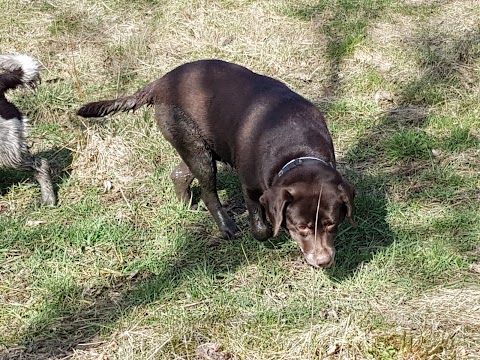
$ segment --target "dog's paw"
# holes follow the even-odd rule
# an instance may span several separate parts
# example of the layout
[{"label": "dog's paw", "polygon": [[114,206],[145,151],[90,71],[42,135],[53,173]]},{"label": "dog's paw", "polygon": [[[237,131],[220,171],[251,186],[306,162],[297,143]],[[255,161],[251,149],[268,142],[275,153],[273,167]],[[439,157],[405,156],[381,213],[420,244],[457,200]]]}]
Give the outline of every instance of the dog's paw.
[{"label": "dog's paw", "polygon": [[45,206],[55,206],[56,204],[56,200],[55,196],[49,196],[49,197],[42,199],[42,205]]},{"label": "dog's paw", "polygon": [[55,195],[50,194],[48,195],[42,195],[41,199],[38,199],[38,201],[36,203],[38,207],[52,207],[56,205],[56,199]]},{"label": "dog's paw", "polygon": [[220,227],[220,230],[222,234],[222,237],[226,239],[231,240],[235,237],[235,233],[236,233],[238,229],[236,224],[235,223],[231,218],[227,218],[222,224]]}]

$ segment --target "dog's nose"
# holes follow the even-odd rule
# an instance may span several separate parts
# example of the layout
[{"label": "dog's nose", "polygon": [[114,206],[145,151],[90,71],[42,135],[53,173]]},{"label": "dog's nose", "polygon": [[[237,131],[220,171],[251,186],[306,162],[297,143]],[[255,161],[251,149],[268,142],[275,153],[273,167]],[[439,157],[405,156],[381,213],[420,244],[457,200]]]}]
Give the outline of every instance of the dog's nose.
[{"label": "dog's nose", "polygon": [[317,265],[321,267],[327,267],[331,265],[333,261],[333,257],[330,255],[327,254],[316,258]]},{"label": "dog's nose", "polygon": [[324,267],[328,267],[332,265],[333,263],[333,255],[327,254],[321,254],[323,255],[315,256],[307,256],[306,259],[308,263],[316,268]]}]

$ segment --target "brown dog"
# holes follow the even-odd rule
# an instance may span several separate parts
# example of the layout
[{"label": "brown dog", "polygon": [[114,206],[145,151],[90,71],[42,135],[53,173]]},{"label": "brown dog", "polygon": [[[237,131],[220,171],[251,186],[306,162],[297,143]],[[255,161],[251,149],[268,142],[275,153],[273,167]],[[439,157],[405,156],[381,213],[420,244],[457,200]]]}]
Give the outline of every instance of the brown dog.
[{"label": "brown dog", "polygon": [[[201,189],[201,197],[225,237],[233,238],[237,226],[221,206],[216,189],[216,160],[222,161],[232,165],[237,170],[249,215],[251,231],[255,239],[264,240],[277,235],[282,225],[288,230],[291,236],[299,245],[308,263],[316,267],[332,265],[335,253],[333,239],[336,228],[346,216],[354,227],[353,212],[354,190],[335,169],[335,158],[332,140],[321,113],[314,105],[277,80],[257,74],[239,65],[216,60],[203,60],[182,65],[129,96],[86,104],[77,111],[78,115],[85,117],[100,117],[114,112],[134,110],[145,104],[154,105],[156,120],[165,138],[175,147],[183,161],[171,172],[177,196],[184,201],[190,201],[190,185],[194,177],[198,179]],[[267,214],[273,229],[266,222]]]}]

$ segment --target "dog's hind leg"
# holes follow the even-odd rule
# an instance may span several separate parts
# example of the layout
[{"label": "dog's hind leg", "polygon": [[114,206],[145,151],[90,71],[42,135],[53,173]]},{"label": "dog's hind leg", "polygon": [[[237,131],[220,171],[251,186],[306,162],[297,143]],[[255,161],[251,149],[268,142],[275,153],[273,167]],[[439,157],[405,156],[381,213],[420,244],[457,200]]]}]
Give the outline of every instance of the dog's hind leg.
[{"label": "dog's hind leg", "polygon": [[204,145],[200,148],[197,148],[195,152],[190,149],[183,149],[179,150],[179,153],[187,164],[191,170],[193,175],[197,178],[201,189],[201,197],[207,208],[213,217],[224,238],[232,239],[237,229],[235,222],[230,217],[222,206],[218,197],[216,185],[216,175],[217,171],[216,162],[208,151]]},{"label": "dog's hind leg", "polygon": [[[216,162],[211,151],[207,145],[202,135],[192,120],[184,113],[180,110],[161,106],[156,106],[156,118],[160,129],[165,138],[173,145],[179,154],[186,166],[180,165],[182,169],[189,169],[187,179],[190,183],[194,176],[198,181],[201,191],[201,198],[214,219],[224,238],[232,239],[237,229],[235,222],[231,219],[222,206],[218,197],[216,185],[216,177],[217,171]],[[174,179],[177,195],[184,196],[188,188],[185,184],[179,185],[180,180]]]},{"label": "dog's hind leg", "polygon": [[55,205],[56,201],[56,198],[51,177],[51,171],[49,163],[46,159],[33,157],[25,146],[24,146],[21,153],[19,156],[19,161],[12,165],[15,169],[26,171],[33,172],[34,178],[40,184],[41,198],[41,204],[46,205]]},{"label": "dog's hind leg", "polygon": [[8,167],[23,171],[33,172],[34,177],[40,186],[41,194],[41,203],[44,205],[55,205],[56,201],[56,197],[54,191],[50,173],[51,171],[49,164],[47,160],[43,158],[35,158],[29,153],[22,153],[21,160],[10,164],[10,166],[2,166],[4,167]]},{"label": "dog's hind leg", "polygon": [[188,204],[191,200],[190,186],[194,178],[194,177],[187,165],[183,161],[175,167],[171,174],[171,179],[172,179],[177,197],[180,201]]},{"label": "dog's hind leg", "polygon": [[34,172],[34,176],[40,186],[41,194],[42,204],[47,205],[55,205],[56,199],[51,178],[51,171],[50,166],[47,160],[43,158],[37,158],[33,159],[32,166]]},{"label": "dog's hind leg", "polygon": [[222,206],[218,197],[216,185],[216,176],[217,170],[216,163],[203,141],[197,139],[188,144],[188,147],[182,147],[176,148],[179,154],[187,165],[190,170],[192,175],[198,180],[201,190],[201,198],[217,224],[224,238],[232,239],[237,229],[235,222],[231,219]]}]

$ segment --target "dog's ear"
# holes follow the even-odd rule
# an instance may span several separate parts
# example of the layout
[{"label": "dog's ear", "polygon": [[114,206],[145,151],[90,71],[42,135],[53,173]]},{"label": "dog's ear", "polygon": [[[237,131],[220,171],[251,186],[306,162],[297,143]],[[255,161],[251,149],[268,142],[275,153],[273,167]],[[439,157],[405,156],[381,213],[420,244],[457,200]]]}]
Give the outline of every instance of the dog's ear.
[{"label": "dog's ear", "polygon": [[264,192],[264,193],[260,198],[260,203],[265,207],[269,220],[272,225],[273,229],[273,236],[275,237],[278,233],[282,224],[284,215],[284,211],[285,207],[288,203],[292,201],[292,196],[287,189],[278,187],[273,187]]},{"label": "dog's ear", "polygon": [[345,180],[343,180],[341,184],[338,186],[340,193],[340,197],[341,199],[344,203],[347,209],[347,216],[350,223],[353,228],[357,227],[356,226],[356,223],[353,217],[353,207],[355,194],[355,190],[351,184],[350,184]]}]

